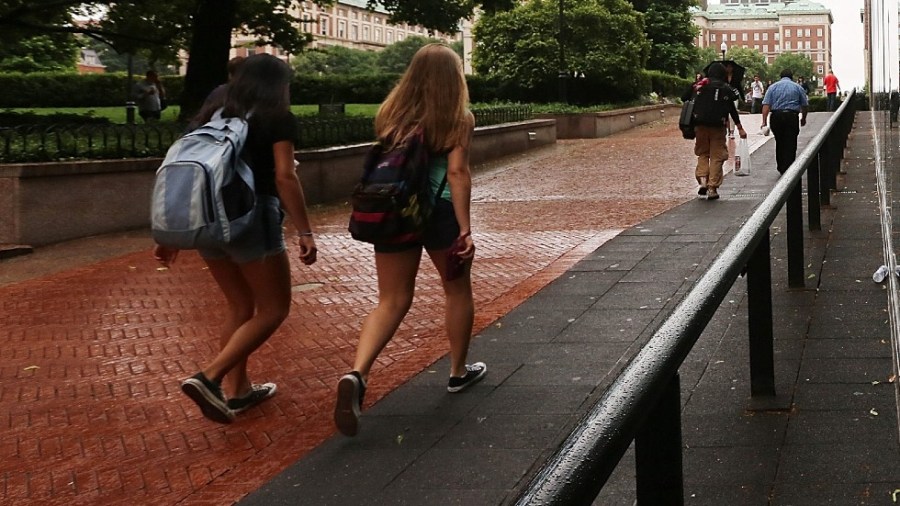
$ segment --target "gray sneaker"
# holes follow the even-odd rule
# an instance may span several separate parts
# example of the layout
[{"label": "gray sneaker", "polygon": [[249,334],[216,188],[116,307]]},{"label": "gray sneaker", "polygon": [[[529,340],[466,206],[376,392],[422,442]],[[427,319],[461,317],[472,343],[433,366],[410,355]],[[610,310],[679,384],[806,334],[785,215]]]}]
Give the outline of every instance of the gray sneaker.
[{"label": "gray sneaker", "polygon": [[340,378],[338,385],[337,399],[334,414],[334,421],[339,431],[346,436],[355,436],[358,432],[361,407],[365,393],[366,385],[364,380],[357,371],[353,371]]},{"label": "gray sneaker", "polygon": [[274,395],[278,386],[274,383],[265,383],[263,384],[251,384],[251,392],[241,397],[228,399],[227,406],[236,414],[243,412],[259,404]]}]

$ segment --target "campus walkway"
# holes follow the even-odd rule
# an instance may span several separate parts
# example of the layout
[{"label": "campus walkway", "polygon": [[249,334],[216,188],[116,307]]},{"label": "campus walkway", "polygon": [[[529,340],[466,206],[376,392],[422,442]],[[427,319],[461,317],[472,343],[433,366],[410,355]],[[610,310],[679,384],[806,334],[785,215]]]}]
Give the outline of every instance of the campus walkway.
[{"label": "campus walkway", "polygon": [[[478,312],[471,358],[488,362],[489,377],[465,394],[447,395],[441,301],[433,270],[426,266],[412,312],[372,373],[359,437],[336,437],[330,421],[336,378],[349,368],[360,320],[375,304],[374,277],[368,248],[350,241],[345,231],[346,207],[340,204],[314,212],[322,255],[316,267],[294,267],[295,300],[289,321],[254,357],[250,367],[255,379],[279,383],[279,395],[226,427],[207,422],[180,392],[178,383],[214,354],[221,301],[197,257],[186,254],[173,269],[159,270],[145,250],[97,260],[87,241],[75,256],[62,247],[0,262],[0,397],[0,502],[12,504],[357,504],[501,504],[508,502],[688,289],[775,180],[772,142],[753,134],[755,173],[749,178],[727,177],[717,203],[695,198],[690,143],[681,140],[671,121],[604,139],[566,142],[481,168],[476,177],[473,209],[478,256],[474,273]],[[744,286],[739,279],[731,299],[712,322],[683,369],[686,496],[689,504],[785,504],[891,504],[890,492],[899,487],[896,410],[883,286],[872,283],[871,274],[882,262],[868,131],[858,119],[846,175],[822,233],[809,235],[810,291],[785,291],[782,234],[774,230],[778,403],[760,410],[748,411]],[[627,456],[597,504],[632,504],[634,491]],[[105,248],[145,246],[131,234],[120,241],[99,239]],[[825,122],[825,114],[811,116],[800,146]],[[748,132],[756,133],[755,117],[746,117]]]}]

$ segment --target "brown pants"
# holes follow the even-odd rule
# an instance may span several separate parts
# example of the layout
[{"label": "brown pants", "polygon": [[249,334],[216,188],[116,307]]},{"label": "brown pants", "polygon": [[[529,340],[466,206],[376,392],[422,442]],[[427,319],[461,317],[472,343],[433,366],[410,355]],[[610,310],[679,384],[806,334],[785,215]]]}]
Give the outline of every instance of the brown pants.
[{"label": "brown pants", "polygon": [[717,189],[721,185],[723,178],[723,164],[729,157],[726,136],[726,130],[724,126],[714,126],[716,127],[697,125],[695,129],[696,136],[695,143],[695,154],[698,158],[695,175],[699,184],[703,184],[701,178],[707,178],[707,188]]}]

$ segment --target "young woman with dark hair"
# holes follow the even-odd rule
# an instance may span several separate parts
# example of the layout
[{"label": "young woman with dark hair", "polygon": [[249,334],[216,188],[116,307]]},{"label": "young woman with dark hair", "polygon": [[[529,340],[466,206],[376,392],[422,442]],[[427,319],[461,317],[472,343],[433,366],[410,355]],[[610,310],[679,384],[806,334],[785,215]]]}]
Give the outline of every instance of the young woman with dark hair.
[{"label": "young woman with dark hair", "polygon": [[[255,227],[236,241],[220,249],[199,251],[228,303],[228,315],[220,336],[221,352],[197,373],[182,383],[182,389],[200,408],[204,416],[219,423],[230,423],[238,413],[250,408],[272,396],[277,389],[274,383],[251,383],[247,371],[247,358],[270,337],[288,315],[291,301],[290,263],[286,252],[282,223],[285,210],[297,231],[300,261],[308,266],[316,261],[317,250],[307,213],[304,195],[296,171],[294,160],[295,119],[289,109],[289,84],[291,71],[285,63],[271,55],[261,54],[247,57],[238,69],[226,92],[203,107],[194,120],[195,125],[206,123],[220,108],[224,117],[246,118],[249,125],[247,141],[241,155],[253,170],[258,200]],[[156,245],[155,258],[165,266],[175,262],[178,251]]]}]

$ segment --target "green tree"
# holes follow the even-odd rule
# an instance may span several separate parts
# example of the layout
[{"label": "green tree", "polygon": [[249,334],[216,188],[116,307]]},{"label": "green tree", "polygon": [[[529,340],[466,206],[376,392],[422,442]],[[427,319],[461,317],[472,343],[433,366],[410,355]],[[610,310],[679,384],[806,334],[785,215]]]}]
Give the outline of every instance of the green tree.
[{"label": "green tree", "polygon": [[[473,65],[478,72],[536,92],[543,90],[546,97],[554,96],[547,90],[555,90],[560,74],[579,77],[578,82],[581,88],[592,90],[591,102],[633,99],[645,90],[646,84],[642,82],[642,73],[649,49],[649,43],[644,35],[643,16],[632,8],[631,4],[623,0],[585,0],[566,8],[564,15],[562,32],[558,28],[558,2],[551,0],[533,0],[508,11],[483,16],[474,29],[476,44],[473,56]],[[560,34],[563,40],[560,48]]]},{"label": "green tree", "polygon": [[79,46],[72,34],[45,34],[31,37],[0,45],[0,71],[34,72],[41,71],[75,71],[79,50]]},{"label": "green tree", "polygon": [[416,36],[410,36],[402,40],[388,46],[378,53],[378,66],[381,71],[392,73],[402,73],[406,68],[410,62],[414,54],[422,47],[430,43],[441,42],[437,39],[428,37]]},{"label": "green tree", "polygon": [[330,46],[324,48],[305,51],[292,58],[292,64],[295,71],[301,75],[328,75],[333,74],[342,75],[365,74],[375,72],[377,68],[376,60],[378,56],[376,52],[347,48],[339,46]]},{"label": "green tree", "polygon": [[707,65],[716,60],[721,60],[721,53],[713,47],[708,46],[696,49],[695,58],[692,63],[692,73],[690,77],[693,78],[698,73],[702,73]]},{"label": "green tree", "polygon": [[693,65],[696,53],[693,42],[698,33],[698,28],[693,23],[689,9],[697,2],[693,0],[636,0],[632,2],[637,10],[645,14],[645,33],[651,44],[647,68],[687,77],[693,77]]},{"label": "green tree", "polygon": [[[771,66],[772,71],[770,77],[773,82],[779,79],[781,71],[787,69],[791,70],[795,79],[801,76],[810,82],[813,75],[814,63],[807,55],[798,53],[787,52],[783,52],[776,57]],[[821,81],[821,77],[817,77],[817,80]]]}]

